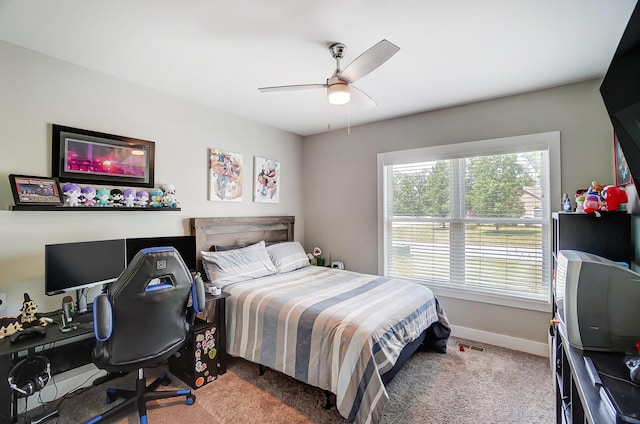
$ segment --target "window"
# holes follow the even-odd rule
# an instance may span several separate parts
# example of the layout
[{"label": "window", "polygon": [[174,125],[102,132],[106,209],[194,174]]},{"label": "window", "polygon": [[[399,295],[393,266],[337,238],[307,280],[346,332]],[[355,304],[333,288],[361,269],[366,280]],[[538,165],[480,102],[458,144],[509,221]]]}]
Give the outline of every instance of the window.
[{"label": "window", "polygon": [[[450,296],[543,310],[550,300],[550,227],[551,211],[550,198],[560,199],[559,168],[559,132],[546,133],[378,154],[380,206],[380,271],[383,275],[420,280]],[[558,181],[552,188],[550,181]]]}]

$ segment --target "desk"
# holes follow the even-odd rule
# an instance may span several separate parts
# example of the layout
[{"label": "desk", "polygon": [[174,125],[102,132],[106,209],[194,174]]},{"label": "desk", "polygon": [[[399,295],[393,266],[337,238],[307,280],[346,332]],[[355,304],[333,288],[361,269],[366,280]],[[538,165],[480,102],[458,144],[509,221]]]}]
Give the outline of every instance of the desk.
[{"label": "desk", "polygon": [[[65,333],[61,332],[57,324],[47,325],[47,332],[45,336],[35,337],[20,340],[10,344],[8,336],[0,341],[0,424],[10,424],[12,415],[11,405],[12,393],[8,383],[7,377],[19,353],[41,351],[43,355],[48,356],[47,353],[52,351],[56,343],[67,341],[78,347],[82,342],[86,343],[94,341],[93,329],[89,326],[82,324],[76,329]],[[225,322],[225,300],[230,294],[224,293],[218,296],[206,295],[206,302],[205,309],[199,317],[217,326],[219,339],[215,342],[219,349],[218,361],[218,375],[224,374],[226,370],[226,345]],[[52,374],[56,368],[55,358],[51,358]],[[91,362],[90,351],[89,352],[87,363]]]},{"label": "desk", "polygon": [[[48,326],[46,335],[33,337],[16,341],[15,343],[10,343],[9,338],[6,337],[0,341],[0,424],[11,424],[12,408],[12,392],[7,380],[9,372],[14,364],[18,354],[21,352],[36,352],[37,349],[44,350],[50,350],[55,344],[66,340],[74,342],[79,342],[93,339],[93,330],[90,328],[81,327],[75,330],[64,333],[60,331],[57,325],[53,324]],[[45,356],[47,352],[42,352]]]}]

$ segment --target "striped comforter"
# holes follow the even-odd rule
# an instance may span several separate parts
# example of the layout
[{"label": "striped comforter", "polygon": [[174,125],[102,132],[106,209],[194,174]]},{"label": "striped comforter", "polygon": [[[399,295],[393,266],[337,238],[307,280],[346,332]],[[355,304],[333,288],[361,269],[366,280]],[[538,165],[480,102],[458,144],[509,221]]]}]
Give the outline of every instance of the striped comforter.
[{"label": "striped comforter", "polygon": [[298,270],[232,284],[223,289],[232,295],[227,299],[227,348],[229,353],[277,370],[306,383],[335,393],[337,407],[342,416],[357,423],[378,423],[388,397],[380,376],[393,367],[404,346],[415,339],[433,323],[438,322],[449,329],[446,317],[433,293],[425,286],[402,280],[315,266],[309,266]]}]

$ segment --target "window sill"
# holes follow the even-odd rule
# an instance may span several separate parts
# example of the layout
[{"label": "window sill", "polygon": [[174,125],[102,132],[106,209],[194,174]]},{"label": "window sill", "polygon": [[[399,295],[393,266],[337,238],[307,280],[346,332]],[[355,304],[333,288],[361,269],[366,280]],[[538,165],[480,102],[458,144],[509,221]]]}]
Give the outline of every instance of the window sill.
[{"label": "window sill", "polygon": [[529,310],[552,313],[552,307],[549,301],[536,300],[530,299],[502,296],[494,294],[489,294],[471,290],[459,288],[454,288],[420,282],[420,283],[428,287],[439,297],[444,297],[469,301],[478,302]]}]

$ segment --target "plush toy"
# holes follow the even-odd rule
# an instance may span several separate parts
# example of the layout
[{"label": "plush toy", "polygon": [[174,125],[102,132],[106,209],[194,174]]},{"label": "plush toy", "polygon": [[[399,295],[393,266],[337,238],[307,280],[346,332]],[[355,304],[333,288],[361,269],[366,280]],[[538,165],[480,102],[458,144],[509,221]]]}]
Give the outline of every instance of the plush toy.
[{"label": "plush toy", "polygon": [[163,206],[162,199],[163,193],[161,189],[155,188],[149,192],[150,201],[149,205],[155,208],[158,208]]},{"label": "plush toy", "polygon": [[163,193],[162,202],[164,207],[170,207],[175,208],[180,207],[175,197],[175,187],[171,184],[163,184],[161,187]]},{"label": "plush toy", "polygon": [[19,322],[24,328],[38,326],[45,326],[49,323],[45,319],[41,318],[37,311],[37,305],[35,301],[31,300],[28,293],[24,293],[24,301],[21,310],[21,314],[18,318]]},{"label": "plush toy", "polygon": [[136,193],[135,189],[128,188],[130,189],[125,189],[123,192],[123,198],[124,206],[127,207],[134,207],[136,198]]},{"label": "plush toy", "polygon": [[611,185],[609,186],[605,186],[603,190],[603,196],[605,200],[606,206],[607,211],[616,211],[620,209],[620,205],[628,202],[628,196],[625,190],[615,186]]},{"label": "plush toy", "polygon": [[97,201],[97,205],[100,207],[109,207],[110,192],[109,190],[105,188],[100,188],[102,189],[97,190],[96,197]]},{"label": "plush toy", "polygon": [[139,207],[143,208],[147,207],[147,206],[149,199],[149,194],[145,191],[138,191],[136,194],[135,207]]},{"label": "plush toy", "polygon": [[599,195],[595,194],[587,194],[584,201],[583,205],[582,205],[585,213],[591,213],[602,210],[602,205],[600,201]]},{"label": "plush toy", "polygon": [[110,192],[110,196],[109,200],[110,206],[115,207],[122,207],[124,204],[123,198],[123,194],[122,190],[118,189],[112,189]]},{"label": "plush toy", "polygon": [[79,199],[81,195],[81,191],[80,187],[76,184],[70,183],[66,183],[63,187],[62,191],[65,198],[65,205],[67,206],[74,207],[79,206]]},{"label": "plush toy", "polygon": [[93,187],[88,186],[82,188],[81,191],[83,199],[83,205],[87,207],[91,207],[95,206],[96,202],[95,197],[96,199],[96,189]]},{"label": "plush toy", "polygon": [[20,310],[21,314],[17,317],[0,317],[0,339],[10,336],[15,333],[30,327],[45,326],[49,323],[43,318],[41,318],[37,312],[37,304],[29,297],[28,293],[24,293],[24,301],[21,309]]}]

